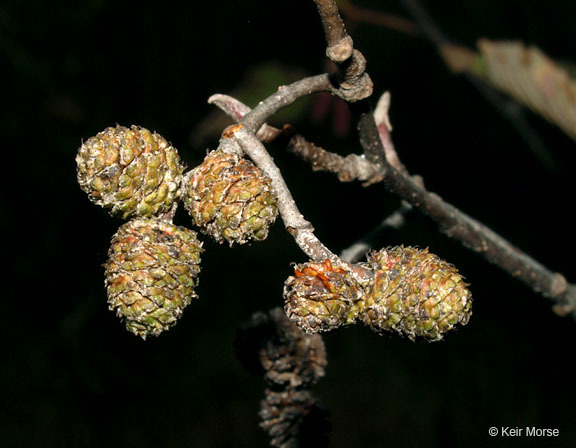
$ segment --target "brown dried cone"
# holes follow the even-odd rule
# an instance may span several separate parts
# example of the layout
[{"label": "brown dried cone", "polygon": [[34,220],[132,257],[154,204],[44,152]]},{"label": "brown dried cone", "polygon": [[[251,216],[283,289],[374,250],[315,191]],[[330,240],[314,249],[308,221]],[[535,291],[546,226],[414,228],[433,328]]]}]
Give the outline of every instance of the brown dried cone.
[{"label": "brown dried cone", "polygon": [[321,409],[318,399],[310,389],[324,375],[327,363],[324,343],[319,335],[309,335],[303,332],[286,317],[282,309],[276,308],[266,313],[257,313],[253,315],[251,321],[240,329],[236,341],[236,351],[245,368],[256,373],[263,374],[267,386],[259,415],[261,419],[260,426],[271,436],[271,446],[281,448],[312,446],[319,448],[327,446],[328,441],[326,436],[329,426],[326,420],[327,412]]},{"label": "brown dried cone", "polygon": [[470,318],[472,301],[468,285],[455,267],[425,250],[399,246],[371,253],[368,260],[374,271],[373,283],[362,301],[360,319],[377,332],[388,331],[395,331],[413,340],[419,337],[432,341],[440,340],[446,332],[458,325],[465,325]]},{"label": "brown dried cone", "polygon": [[117,313],[124,321],[128,330],[144,339],[150,335],[156,336],[173,326],[181,315],[183,310],[196,296],[194,289],[197,283],[202,245],[193,231],[158,219],[135,219],[121,226],[112,239],[108,261],[105,265],[106,284],[109,307]]},{"label": "brown dried cone", "polygon": [[319,401],[314,392],[308,389],[301,390],[290,388],[286,390],[280,391],[267,388],[265,392],[265,399],[261,401],[261,408],[259,414],[261,421],[260,426],[271,436],[270,447],[287,448],[310,447],[319,448],[328,446],[328,439],[326,434],[331,427],[326,420],[327,412],[320,407]]},{"label": "brown dried cone", "polygon": [[359,312],[358,304],[363,294],[364,286],[357,275],[347,265],[333,265],[328,259],[321,263],[308,262],[296,265],[294,269],[295,275],[288,278],[284,285],[285,310],[288,317],[307,333],[313,333],[330,331],[341,326],[355,323]]},{"label": "brown dried cone", "polygon": [[160,135],[138,126],[126,127],[118,126],[108,128],[87,140],[79,149],[76,159],[78,181],[82,189],[88,194],[91,201],[105,208],[109,208],[112,215],[117,215],[123,218],[142,217],[150,217],[169,212],[178,196],[183,170],[177,150],[173,147]]},{"label": "brown dried cone", "polygon": [[250,161],[235,154],[227,154],[220,150],[216,150],[209,153],[201,164],[184,176],[182,197],[185,207],[199,228],[219,242],[226,240],[229,244],[243,244],[251,240],[260,241],[267,237],[270,225],[274,222],[278,214],[276,194],[268,177]]}]

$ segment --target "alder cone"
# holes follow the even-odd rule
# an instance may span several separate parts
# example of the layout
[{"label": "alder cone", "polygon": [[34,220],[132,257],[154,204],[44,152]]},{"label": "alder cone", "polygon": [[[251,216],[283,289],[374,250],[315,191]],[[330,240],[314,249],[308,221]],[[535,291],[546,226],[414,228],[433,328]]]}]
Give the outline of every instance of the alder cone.
[{"label": "alder cone", "polygon": [[200,270],[201,243],[197,238],[194,231],[157,219],[137,219],[122,225],[112,239],[108,261],[105,265],[106,284],[109,307],[117,313],[124,321],[128,330],[144,339],[151,335],[156,336],[173,326],[181,315],[183,310],[196,296],[194,289],[197,284],[197,276]]},{"label": "alder cone", "polygon": [[78,181],[82,190],[86,192],[92,202],[109,209],[111,214],[127,219],[135,217],[150,217],[169,212],[178,196],[184,167],[181,163],[177,150],[173,147],[160,135],[138,126],[125,127],[119,126],[108,128],[87,140],[79,149],[76,159]]},{"label": "alder cone", "polygon": [[466,325],[471,315],[472,298],[466,283],[455,267],[426,250],[401,246],[386,249],[370,254],[368,261],[374,271],[373,281],[362,301],[360,319],[377,332],[394,331],[414,340],[419,337],[432,341],[442,340],[444,334],[458,325]]},{"label": "alder cone", "polygon": [[227,154],[220,150],[216,150],[209,153],[202,163],[184,176],[182,197],[185,207],[200,230],[221,243],[226,241],[231,245],[263,240],[267,237],[270,225],[274,222],[278,214],[276,194],[268,177],[250,161],[233,154]]},{"label": "alder cone", "polygon": [[357,305],[363,293],[363,287],[346,267],[332,264],[328,259],[321,263],[308,262],[296,265],[294,269],[295,275],[288,278],[284,285],[285,311],[288,317],[307,333],[313,333],[330,331],[341,326],[355,323],[359,310]]},{"label": "alder cone", "polygon": [[328,438],[326,434],[330,429],[330,425],[327,421],[328,414],[320,405],[319,400],[311,390],[307,389],[289,388],[282,390],[266,388],[266,395],[260,404],[259,416],[261,421],[259,426],[266,431],[270,437],[270,446],[277,448],[314,447],[322,448],[328,446]]}]

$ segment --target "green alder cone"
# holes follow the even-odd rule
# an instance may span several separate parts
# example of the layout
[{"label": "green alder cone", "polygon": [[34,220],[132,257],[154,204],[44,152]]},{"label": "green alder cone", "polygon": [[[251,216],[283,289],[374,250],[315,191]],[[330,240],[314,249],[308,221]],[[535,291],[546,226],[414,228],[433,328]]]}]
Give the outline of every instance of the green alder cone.
[{"label": "green alder cone", "polygon": [[197,277],[200,270],[200,258],[202,246],[194,231],[157,219],[137,219],[122,225],[112,239],[108,261],[105,265],[106,286],[109,306],[125,323],[128,330],[144,339],[151,335],[156,336],[173,326],[181,315],[184,308],[197,296],[193,290],[198,284]]},{"label": "green alder cone", "polygon": [[216,150],[209,153],[202,163],[184,176],[182,198],[185,208],[201,231],[221,243],[226,241],[231,245],[263,240],[267,237],[269,228],[274,222],[278,213],[276,194],[268,177],[250,161],[233,154],[227,154],[220,150]]},{"label": "green alder cone", "polygon": [[455,267],[426,250],[401,246],[386,249],[370,254],[368,261],[374,271],[374,276],[371,286],[363,298],[361,305],[360,319],[377,332],[394,331],[414,340],[419,337],[432,341],[442,340],[444,334],[459,325],[466,325],[471,315],[472,298],[466,283]]},{"label": "green alder cone", "polygon": [[77,176],[80,186],[88,195],[91,201],[110,210],[110,214],[127,219],[135,217],[151,217],[169,212],[178,196],[184,167],[181,163],[177,150],[168,143],[163,137],[144,128],[136,126],[126,127],[119,126],[108,128],[87,140],[79,149],[76,159],[77,165]]},{"label": "green alder cone", "polygon": [[348,269],[343,266],[334,265],[327,259],[322,263],[310,262],[296,265],[294,269],[295,275],[288,278],[284,285],[285,311],[288,317],[307,333],[314,333],[330,331],[344,325],[355,324],[359,311],[358,305],[363,293],[363,286],[352,274]]}]

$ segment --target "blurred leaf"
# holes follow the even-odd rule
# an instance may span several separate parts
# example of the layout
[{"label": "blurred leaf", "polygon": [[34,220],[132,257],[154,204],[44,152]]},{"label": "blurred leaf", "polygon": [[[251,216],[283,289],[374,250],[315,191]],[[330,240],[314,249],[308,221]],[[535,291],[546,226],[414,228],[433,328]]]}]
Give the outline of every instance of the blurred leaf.
[{"label": "blurred leaf", "polygon": [[478,43],[482,60],[482,68],[475,66],[476,73],[482,75],[497,88],[512,96],[517,100],[559,127],[574,140],[576,140],[576,82],[563,67],[551,59],[536,47],[526,47],[522,42],[504,41],[500,42],[481,39]]},{"label": "blurred leaf", "polygon": [[478,53],[466,47],[452,44],[447,44],[440,47],[440,53],[449,69],[454,73],[461,73],[467,71],[475,71],[475,67],[478,63],[479,59]]}]

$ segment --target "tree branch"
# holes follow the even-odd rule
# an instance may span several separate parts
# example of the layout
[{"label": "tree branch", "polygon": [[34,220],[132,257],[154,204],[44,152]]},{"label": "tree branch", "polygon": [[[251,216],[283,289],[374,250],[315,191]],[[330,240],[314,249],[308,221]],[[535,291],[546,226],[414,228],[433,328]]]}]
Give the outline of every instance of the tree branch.
[{"label": "tree branch", "polygon": [[[233,97],[225,94],[214,94],[208,98],[208,103],[216,105],[219,108],[227,115],[235,121],[238,122],[243,119],[245,115],[251,111],[250,107]],[[281,130],[264,122],[255,134],[263,142],[269,142],[275,140],[278,136],[282,134]]]},{"label": "tree branch", "polygon": [[406,34],[412,35],[416,35],[418,31],[416,24],[413,22],[404,18],[376,10],[359,7],[347,0],[342,0],[340,3],[340,9],[345,17],[347,18],[348,23],[353,22],[360,22],[380,26]]},{"label": "tree branch", "polygon": [[353,43],[352,39],[347,33],[343,22],[339,14],[338,8],[334,0],[314,0],[318,9],[318,12],[324,29],[324,33],[326,37],[327,45],[326,55],[332,61],[338,64],[347,60],[352,56],[353,48]]},{"label": "tree branch", "polygon": [[371,183],[370,180],[376,178],[380,174],[378,168],[361,155],[351,154],[345,157],[339,155],[325,150],[306,140],[303,136],[296,134],[290,140],[288,144],[288,150],[299,156],[303,159],[310,162],[314,171],[327,171],[337,174],[338,178],[341,182],[349,182],[357,180]]},{"label": "tree branch", "polygon": [[[394,149],[389,134],[383,134],[382,123],[377,124],[372,113],[365,113],[360,116],[358,125],[361,145],[367,158],[379,172],[388,190],[395,193],[438,223],[441,231],[457,240],[537,291],[557,302],[553,310],[562,316],[571,313],[576,316],[576,286],[567,282],[561,274],[553,272],[515,247],[490,229],[446,202],[439,196],[426,190],[421,182],[409,175],[398,160],[392,165],[386,156]],[[244,127],[233,133],[241,147],[263,170],[271,179],[281,198],[280,213],[287,228],[303,251],[313,260],[318,261],[328,258],[333,260],[337,258],[314,235],[312,226],[300,213],[280,172],[254,133],[272,114],[301,97],[319,91],[341,92],[342,88],[334,89],[327,75],[317,75],[280,88],[278,92],[262,102],[242,119]],[[334,0],[316,0],[325,29],[339,26],[334,24],[342,21],[334,8]],[[328,47],[337,45],[343,40],[342,30],[327,34]],[[431,27],[429,31],[436,42],[444,42],[444,36]],[[362,77],[351,77],[360,85]],[[343,168],[346,163],[339,163]],[[411,0],[407,3],[416,3]]]},{"label": "tree branch", "polygon": [[367,114],[359,124],[360,142],[365,151],[375,154],[379,154],[378,163],[382,170],[383,180],[388,190],[395,193],[438,223],[442,232],[458,240],[465,246],[475,251],[491,262],[525,283],[533,289],[556,302],[554,311],[562,316],[571,313],[576,317],[576,287],[566,281],[563,275],[553,272],[517,248],[493,231],[445,201],[439,196],[426,190],[414,180],[394,168],[387,161],[384,148],[380,139],[376,125]]},{"label": "tree branch", "polygon": [[364,257],[368,251],[374,247],[372,243],[377,238],[381,236],[383,232],[389,229],[398,229],[405,223],[405,215],[413,209],[412,205],[403,200],[400,207],[387,217],[377,226],[357,241],[340,253],[340,258],[345,261],[351,263],[355,263]]},{"label": "tree branch", "polygon": [[370,96],[373,90],[373,83],[365,71],[366,65],[366,60],[360,51],[354,49],[351,37],[347,34],[344,23],[341,18],[335,0],[314,0],[318,9],[319,15],[323,26],[327,44],[326,56],[338,67],[337,78],[340,87],[333,93],[349,102],[362,100]]},{"label": "tree branch", "polygon": [[279,87],[278,91],[261,102],[251,111],[245,115],[241,122],[245,127],[255,132],[265,123],[267,119],[281,109],[290,105],[300,98],[318,92],[330,92],[334,93],[335,89],[329,78],[329,74],[323,74],[305,78],[291,84]]}]

